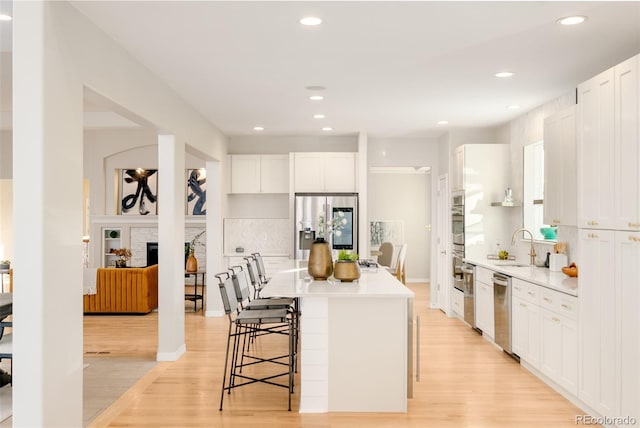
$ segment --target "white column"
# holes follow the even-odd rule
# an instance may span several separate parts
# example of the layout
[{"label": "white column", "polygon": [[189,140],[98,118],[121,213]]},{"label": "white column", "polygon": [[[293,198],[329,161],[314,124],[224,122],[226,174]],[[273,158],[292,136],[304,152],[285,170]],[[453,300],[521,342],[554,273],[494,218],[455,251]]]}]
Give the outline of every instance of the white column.
[{"label": "white column", "polygon": [[367,134],[360,132],[358,136],[358,166],[357,170],[358,176],[358,184],[357,188],[359,195],[359,229],[358,250],[361,258],[370,258],[370,247],[368,211],[368,141]]},{"label": "white column", "polygon": [[206,307],[206,316],[223,316],[224,312],[218,286],[218,281],[214,275],[225,270],[223,260],[223,222],[222,218],[223,184],[221,163],[218,161],[206,161],[207,181],[207,214],[206,218],[207,274]]},{"label": "white column", "polygon": [[158,277],[159,297],[158,320],[158,342],[157,361],[176,361],[186,350],[184,329],[185,323],[184,316],[184,249],[185,235],[184,231],[185,217],[185,142],[178,141],[174,135],[158,135],[158,206],[159,210],[158,225]]},{"label": "white column", "polygon": [[13,128],[14,226],[14,296],[13,425],[17,427],[45,426],[58,427],[82,426],[82,386],[83,354],[82,343],[82,158],[82,86],[65,62],[67,58],[55,35],[56,7],[52,2],[14,2],[13,39]]}]

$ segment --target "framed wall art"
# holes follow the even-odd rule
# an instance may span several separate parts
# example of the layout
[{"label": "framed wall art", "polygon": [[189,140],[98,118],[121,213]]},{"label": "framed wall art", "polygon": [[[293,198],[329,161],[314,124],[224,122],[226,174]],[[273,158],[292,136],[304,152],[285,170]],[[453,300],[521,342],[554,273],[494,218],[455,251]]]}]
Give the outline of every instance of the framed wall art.
[{"label": "framed wall art", "polygon": [[372,247],[376,247],[385,242],[390,242],[396,245],[404,243],[404,221],[370,221],[370,235],[371,239],[370,243]]},{"label": "framed wall art", "polygon": [[199,169],[187,169],[187,178],[186,183],[187,187],[186,196],[186,215],[206,215],[206,171],[203,167]]},{"label": "framed wall art", "polygon": [[137,168],[135,169],[124,169],[120,170],[121,179],[119,213],[122,215],[157,215],[157,169],[149,169]]}]

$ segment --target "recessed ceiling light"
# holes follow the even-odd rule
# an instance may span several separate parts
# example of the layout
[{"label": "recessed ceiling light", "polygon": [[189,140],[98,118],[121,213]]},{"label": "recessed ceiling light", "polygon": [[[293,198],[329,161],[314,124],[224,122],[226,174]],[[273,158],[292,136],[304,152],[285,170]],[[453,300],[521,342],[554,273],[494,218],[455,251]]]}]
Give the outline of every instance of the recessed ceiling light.
[{"label": "recessed ceiling light", "polygon": [[558,24],[570,26],[568,25],[575,25],[580,24],[586,21],[588,17],[584,16],[571,16],[567,17],[561,18],[556,21]]},{"label": "recessed ceiling light", "polygon": [[317,17],[305,17],[299,20],[300,24],[307,26],[316,26],[322,23],[322,19],[321,19]]},{"label": "recessed ceiling light", "polygon": [[260,126],[255,126],[253,129],[253,130],[258,131],[263,131],[264,129],[264,127]]},{"label": "recessed ceiling light", "polygon": [[318,119],[324,119],[325,117],[325,115],[323,114],[315,114],[313,117],[313,118]]},{"label": "recessed ceiling light", "polygon": [[438,121],[437,124],[440,125],[445,125],[449,124],[449,122],[445,120],[440,120],[442,121]]},{"label": "recessed ceiling light", "polygon": [[322,91],[326,89],[326,87],[317,85],[313,85],[309,86],[306,86],[305,89],[312,91]]},{"label": "recessed ceiling light", "polygon": [[309,97],[310,100],[315,101],[319,101],[324,99],[324,97],[320,95],[313,95]]},{"label": "recessed ceiling light", "polygon": [[506,108],[511,109],[518,109],[521,107],[518,105],[510,105]]},{"label": "recessed ceiling light", "polygon": [[502,71],[504,72],[499,72],[495,74],[495,76],[501,78],[511,77],[515,74],[514,73],[506,71]]},{"label": "recessed ceiling light", "polygon": [[324,127],[323,126],[322,131],[331,131],[334,129],[331,127]]},{"label": "recessed ceiling light", "polygon": [[8,15],[4,14],[0,14],[0,21],[11,21],[12,19],[12,17]]}]

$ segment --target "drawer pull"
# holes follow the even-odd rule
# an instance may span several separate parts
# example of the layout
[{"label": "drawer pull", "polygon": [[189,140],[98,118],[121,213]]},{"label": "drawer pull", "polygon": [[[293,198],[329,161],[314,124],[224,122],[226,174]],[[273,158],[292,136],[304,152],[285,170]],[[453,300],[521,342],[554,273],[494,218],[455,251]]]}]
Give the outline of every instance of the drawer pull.
[{"label": "drawer pull", "polygon": [[638,228],[640,227],[640,223],[635,223],[629,222],[628,225],[629,227],[634,228]]},{"label": "drawer pull", "polygon": [[528,294],[531,296],[535,296],[535,293],[529,291]]},{"label": "drawer pull", "polygon": [[552,303],[552,300],[546,297],[544,297],[544,300],[549,303]]},{"label": "drawer pull", "polygon": [[523,303],[520,303],[521,308],[522,307],[525,307],[526,309],[527,305]]},{"label": "drawer pull", "polygon": [[[518,291],[521,291],[521,288],[516,286],[513,288]],[[631,237],[630,238],[631,240]]]},{"label": "drawer pull", "polygon": [[560,319],[556,317],[552,317],[552,320],[556,322],[560,322]]},{"label": "drawer pull", "polygon": [[562,304],[561,306],[566,309],[569,310],[571,309],[571,307],[565,304]]}]

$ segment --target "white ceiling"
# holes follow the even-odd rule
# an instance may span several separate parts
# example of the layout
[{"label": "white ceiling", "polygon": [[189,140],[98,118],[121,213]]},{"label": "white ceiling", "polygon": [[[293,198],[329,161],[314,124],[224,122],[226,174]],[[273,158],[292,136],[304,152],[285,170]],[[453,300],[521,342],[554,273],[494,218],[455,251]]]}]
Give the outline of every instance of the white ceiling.
[{"label": "white ceiling", "polygon": [[[363,131],[373,136],[415,137],[438,136],[446,129],[435,122],[448,119],[451,127],[479,127],[500,125],[547,101],[573,90],[576,85],[610,66],[640,52],[640,2],[359,2],[127,1],[71,1],[73,5],[163,79],[227,135],[255,135],[254,125],[264,126],[263,135],[318,135],[322,126],[334,127],[330,135],[344,135]],[[590,17],[586,23],[568,28],[555,23],[557,18],[578,14]],[[320,16],[325,22],[319,27],[302,27],[297,20],[306,15]],[[325,86],[323,102],[308,101],[309,85]],[[513,78],[497,79],[493,74],[504,69],[517,73]],[[513,103],[522,106],[518,111],[505,108]],[[315,113],[325,113],[326,119],[312,119]]]}]

